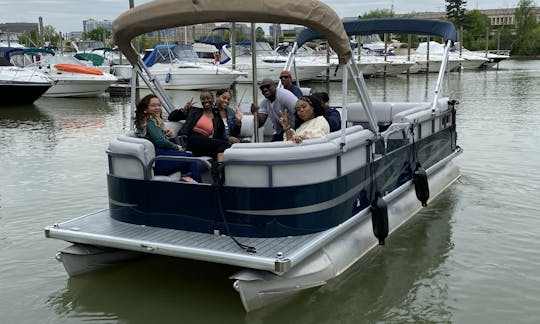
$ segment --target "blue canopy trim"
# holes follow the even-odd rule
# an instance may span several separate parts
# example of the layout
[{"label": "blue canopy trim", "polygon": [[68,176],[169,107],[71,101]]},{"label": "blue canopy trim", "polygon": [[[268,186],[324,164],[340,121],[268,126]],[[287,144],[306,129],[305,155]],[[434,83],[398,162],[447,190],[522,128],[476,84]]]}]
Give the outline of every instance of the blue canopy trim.
[{"label": "blue canopy trim", "polygon": [[[426,19],[387,18],[375,19],[362,19],[350,18],[342,20],[345,30],[348,36],[361,35],[367,35],[381,33],[393,33],[423,35],[433,35],[440,36],[447,40],[451,40],[455,42],[457,39],[457,34],[454,25],[449,21]],[[296,40],[299,46],[309,41],[316,39],[324,39],[323,35],[311,29],[305,28],[297,35]]]}]

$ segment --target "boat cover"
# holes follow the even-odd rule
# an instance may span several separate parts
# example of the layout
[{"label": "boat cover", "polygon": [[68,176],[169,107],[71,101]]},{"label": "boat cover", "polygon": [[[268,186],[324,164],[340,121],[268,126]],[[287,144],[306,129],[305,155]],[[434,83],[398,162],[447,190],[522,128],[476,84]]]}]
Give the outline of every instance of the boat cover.
[{"label": "boat cover", "polygon": [[170,64],[176,59],[180,61],[199,62],[199,58],[191,44],[185,44],[169,45],[166,44],[162,45],[157,45],[151,52],[147,54],[143,57],[143,61],[147,67],[152,67],[156,63],[161,63]]},{"label": "boat cover", "polygon": [[74,55],[74,57],[80,60],[92,62],[93,66],[101,66],[104,62],[104,57],[100,55],[91,53],[78,53]]},{"label": "boat cover", "polygon": [[37,55],[44,54],[55,55],[55,52],[52,50],[41,48],[28,48],[22,49],[21,48],[17,49],[11,50],[7,52],[8,57],[11,57],[15,55]]},{"label": "boat cover", "polygon": [[[348,18],[343,20],[344,28],[348,36],[359,35],[367,35],[379,33],[394,33],[424,35],[433,35],[440,36],[447,40],[457,41],[457,34],[454,25],[450,22],[441,20],[423,19],[391,18],[367,19]],[[296,41],[299,46],[309,41],[316,39],[326,39],[323,35],[317,31],[307,28],[297,35]]]},{"label": "boat cover", "polygon": [[348,38],[338,15],[329,6],[318,0],[298,0],[292,2],[288,0],[228,0],[225,6],[222,0],[157,0],[140,5],[125,12],[114,21],[112,27],[114,40],[132,64],[136,64],[139,58],[138,54],[131,44],[131,40],[138,35],[157,30],[161,30],[174,27],[216,22],[252,22],[302,25],[320,32],[337,54],[341,63],[346,62],[352,55]]}]

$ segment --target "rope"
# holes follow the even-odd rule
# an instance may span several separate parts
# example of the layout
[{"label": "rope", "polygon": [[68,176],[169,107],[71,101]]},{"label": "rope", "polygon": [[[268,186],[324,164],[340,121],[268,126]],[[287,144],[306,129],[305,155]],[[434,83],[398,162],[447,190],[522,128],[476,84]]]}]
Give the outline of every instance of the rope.
[{"label": "rope", "polygon": [[217,198],[219,209],[220,214],[222,218],[223,222],[225,226],[227,236],[229,236],[238,246],[244,250],[249,253],[256,253],[256,248],[252,246],[246,245],[242,243],[241,243],[231,234],[230,229],[223,210],[221,198],[221,189],[220,191],[221,186],[217,185],[216,187],[215,185],[217,192]]}]

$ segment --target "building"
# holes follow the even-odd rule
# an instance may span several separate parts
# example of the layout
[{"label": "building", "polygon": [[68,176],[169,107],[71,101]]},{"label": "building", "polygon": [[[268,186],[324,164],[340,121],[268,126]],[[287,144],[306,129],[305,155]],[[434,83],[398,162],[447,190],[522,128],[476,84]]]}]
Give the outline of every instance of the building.
[{"label": "building", "polygon": [[100,28],[102,28],[109,31],[112,31],[112,21],[106,20],[100,21],[93,19],[89,19],[87,20],[83,20],[83,32],[86,33],[90,32],[95,29]]},{"label": "building", "polygon": [[[511,26],[515,25],[515,12],[517,8],[511,8],[507,9],[477,9],[479,12],[484,14],[489,18],[491,26]],[[406,15],[413,18],[430,19],[437,19],[446,18],[446,12],[414,12]],[[533,10],[536,16],[538,21],[540,21],[540,7],[534,7]]]},{"label": "building", "polygon": [[[210,23],[208,24],[200,24],[167,29],[148,33],[145,34],[146,37],[159,38],[164,43],[172,43],[176,42],[183,43],[192,43],[196,40],[205,38],[211,35],[220,35],[223,37],[228,37],[224,32],[231,29],[231,23],[218,24]],[[238,35],[247,38],[251,37],[250,36],[251,29],[247,24],[237,23],[235,27]]]}]

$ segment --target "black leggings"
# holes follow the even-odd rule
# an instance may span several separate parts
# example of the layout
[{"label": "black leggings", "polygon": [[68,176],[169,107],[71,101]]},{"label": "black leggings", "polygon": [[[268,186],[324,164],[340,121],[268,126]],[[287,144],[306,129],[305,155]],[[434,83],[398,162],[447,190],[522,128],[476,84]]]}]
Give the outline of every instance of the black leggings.
[{"label": "black leggings", "polygon": [[218,139],[210,138],[198,133],[194,132],[188,136],[187,143],[187,150],[191,151],[195,156],[210,156],[215,160],[218,153],[222,153],[231,146],[228,141],[222,139]]}]

